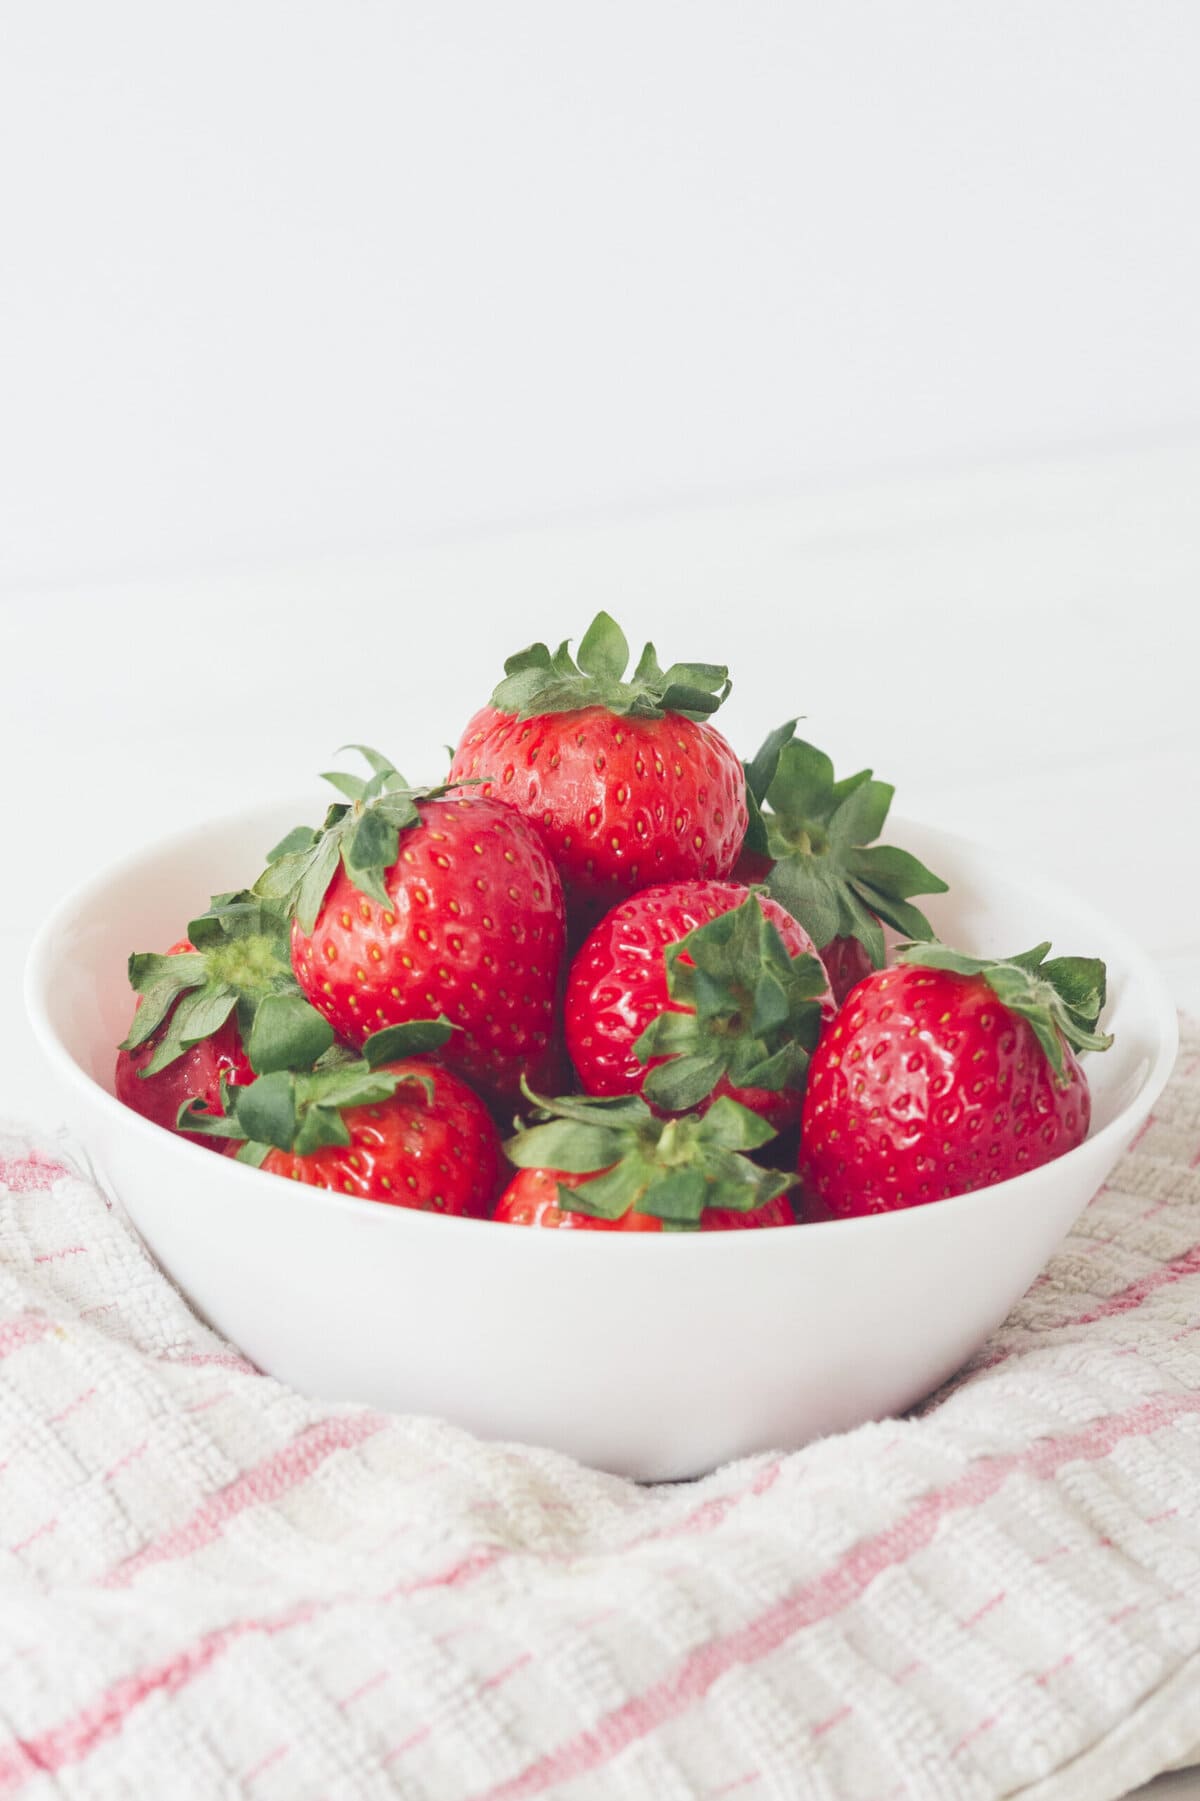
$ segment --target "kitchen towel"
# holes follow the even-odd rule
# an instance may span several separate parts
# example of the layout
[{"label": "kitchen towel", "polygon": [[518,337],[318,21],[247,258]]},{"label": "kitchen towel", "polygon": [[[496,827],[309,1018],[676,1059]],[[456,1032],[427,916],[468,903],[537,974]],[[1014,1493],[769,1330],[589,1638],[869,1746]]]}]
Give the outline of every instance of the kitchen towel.
[{"label": "kitchen towel", "polygon": [[536,1449],[483,1443],[437,1420],[319,1404],[261,1375],[198,1321],[64,1147],[0,1142],[0,1796],[282,1801],[403,1796],[422,1801],[523,1801],[524,1797],[785,1798],[1105,1801],[1200,1748],[1200,1030],[1187,1029],[1175,1077],[1139,1140],[1013,1315],[960,1376],[914,1415],[725,1468],[699,1482],[644,1489]]}]

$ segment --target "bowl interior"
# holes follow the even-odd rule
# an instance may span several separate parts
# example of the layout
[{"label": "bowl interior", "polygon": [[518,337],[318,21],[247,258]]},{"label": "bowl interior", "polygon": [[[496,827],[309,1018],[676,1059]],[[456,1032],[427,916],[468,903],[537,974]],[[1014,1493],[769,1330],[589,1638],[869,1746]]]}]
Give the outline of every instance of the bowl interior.
[{"label": "bowl interior", "polygon": [[[31,956],[28,987],[31,1011],[44,1046],[57,1061],[72,1064],[110,1095],[113,1090],[114,1047],[127,1031],[132,1008],[125,967],[131,949],[167,949],[213,893],[245,886],[262,868],[267,850],[298,819],[316,814],[311,798],[299,803],[282,803],[192,829],[102,874],[62,904],[45,926]],[[1085,902],[1010,865],[1008,858],[912,822],[892,821],[888,834],[948,879],[950,891],[923,904],[942,938],[971,953],[1013,953],[1049,937],[1061,953],[1101,955],[1109,967],[1109,1002],[1105,1020],[1117,1039],[1111,1052],[1087,1060],[1093,1099],[1092,1136],[1119,1120],[1172,1050],[1175,1014],[1156,972],[1142,952]]]}]

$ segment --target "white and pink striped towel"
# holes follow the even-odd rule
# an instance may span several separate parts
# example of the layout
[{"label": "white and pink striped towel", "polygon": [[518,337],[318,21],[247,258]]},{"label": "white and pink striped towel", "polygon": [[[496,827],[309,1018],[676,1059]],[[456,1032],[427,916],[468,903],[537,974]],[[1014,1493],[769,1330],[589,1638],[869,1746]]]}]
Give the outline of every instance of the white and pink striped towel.
[{"label": "white and pink striped towel", "polygon": [[319,1405],[258,1374],[195,1320],[116,1213],[58,1157],[13,1138],[0,1149],[0,1796],[134,1797],[134,1801],[411,1797],[415,1801],[518,1801],[525,1797],[807,1797],[983,1801],[1012,1794],[1105,1801],[1200,1747],[1200,1041],[1193,1030],[1155,1120],[1039,1282],[967,1373],[917,1418],[884,1422],[790,1455],[753,1459],[693,1484],[646,1491],[540,1451],[482,1444],[443,1423]]}]

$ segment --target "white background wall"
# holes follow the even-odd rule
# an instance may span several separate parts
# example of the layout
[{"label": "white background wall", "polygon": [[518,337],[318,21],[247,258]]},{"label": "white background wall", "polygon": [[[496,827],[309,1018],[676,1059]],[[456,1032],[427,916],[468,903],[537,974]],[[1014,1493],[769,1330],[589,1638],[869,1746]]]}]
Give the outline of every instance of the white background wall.
[{"label": "white background wall", "polygon": [[0,590],[428,541],[448,532],[715,496],[784,491],[848,477],[1072,446],[1163,439],[1200,426],[1199,7],[1187,0],[912,0],[906,5],[824,0],[204,0],[11,0],[0,12]]}]

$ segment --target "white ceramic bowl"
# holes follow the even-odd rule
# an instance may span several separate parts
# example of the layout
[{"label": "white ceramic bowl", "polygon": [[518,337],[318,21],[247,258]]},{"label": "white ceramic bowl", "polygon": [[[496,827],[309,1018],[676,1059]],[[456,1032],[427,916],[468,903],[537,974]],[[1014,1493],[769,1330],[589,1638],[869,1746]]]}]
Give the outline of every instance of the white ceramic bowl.
[{"label": "white ceramic bowl", "polygon": [[64,1110],[102,1182],[121,1198],[152,1252],[204,1317],[269,1373],[310,1393],[446,1417],[485,1436],[552,1445],[595,1465],[645,1479],[685,1478],[745,1453],[785,1447],[906,1408],[945,1380],[1005,1317],[1134,1136],[1166,1081],[1177,1045],[1175,1011],[1146,955],[1087,905],[960,839],[898,822],[888,832],[948,878],[952,890],[927,908],[942,937],[969,951],[1017,952],[1048,936],[1062,953],[1103,955],[1109,967],[1112,1051],[1087,1063],[1095,1103],[1091,1137],[1059,1161],[987,1190],[891,1215],[753,1233],[657,1236],[554,1233],[424,1215],[311,1189],[216,1156],[149,1123],[112,1097],[114,1047],[126,1031],[132,1003],[124,969],[130,948],[165,948],[214,893],[252,880],[268,847],[306,811],[281,805],[196,828],[99,875],[62,904],[41,930],[27,965],[27,998],[35,1033],[61,1081]]}]

